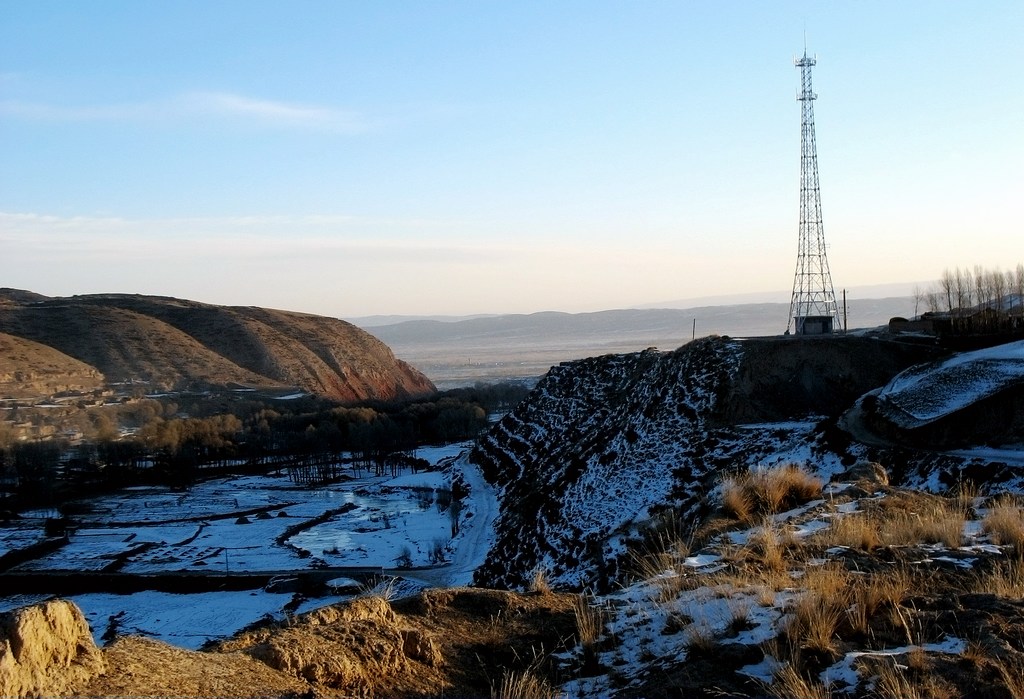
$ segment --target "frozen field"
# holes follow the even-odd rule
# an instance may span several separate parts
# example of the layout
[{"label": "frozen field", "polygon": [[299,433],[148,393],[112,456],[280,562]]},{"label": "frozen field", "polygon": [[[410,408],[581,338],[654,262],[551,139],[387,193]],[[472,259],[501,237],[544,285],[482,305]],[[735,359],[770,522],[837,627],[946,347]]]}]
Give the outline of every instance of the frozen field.
[{"label": "frozen field", "polygon": [[[13,566],[11,573],[82,571],[143,575],[205,572],[214,575],[267,572],[286,573],[329,567],[368,567],[388,569],[444,568],[451,559],[451,541],[458,508],[452,506],[449,480],[441,471],[429,471],[395,477],[364,477],[325,487],[307,488],[294,486],[286,476],[250,476],[210,480],[181,493],[164,488],[139,488],[78,503],[83,513],[74,517],[78,526],[62,547]],[[145,634],[186,647],[197,647],[209,639],[228,636],[253,621],[339,600],[337,596],[314,599],[260,590],[183,594],[149,591],[130,594],[90,593],[70,596],[88,616],[97,640],[116,632]],[[25,517],[0,530],[0,554],[42,541],[42,517]],[[419,450],[416,454],[434,465],[465,450],[467,443]],[[0,598],[0,608],[14,607],[43,597],[20,594]]]}]

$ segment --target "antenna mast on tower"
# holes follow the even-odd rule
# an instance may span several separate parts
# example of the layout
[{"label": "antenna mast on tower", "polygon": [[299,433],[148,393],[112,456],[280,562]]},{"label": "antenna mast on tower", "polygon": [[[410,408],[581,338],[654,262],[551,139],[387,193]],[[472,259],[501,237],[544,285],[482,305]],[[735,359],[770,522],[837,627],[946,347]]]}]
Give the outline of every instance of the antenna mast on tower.
[{"label": "antenna mast on tower", "polygon": [[838,310],[827,258],[823,232],[814,125],[813,102],[817,97],[812,90],[811,69],[816,63],[816,59],[807,55],[805,48],[803,57],[794,62],[801,71],[801,91],[798,98],[802,106],[801,131],[800,206],[798,257],[786,333],[790,334],[790,325],[796,335],[832,334],[838,325]]}]

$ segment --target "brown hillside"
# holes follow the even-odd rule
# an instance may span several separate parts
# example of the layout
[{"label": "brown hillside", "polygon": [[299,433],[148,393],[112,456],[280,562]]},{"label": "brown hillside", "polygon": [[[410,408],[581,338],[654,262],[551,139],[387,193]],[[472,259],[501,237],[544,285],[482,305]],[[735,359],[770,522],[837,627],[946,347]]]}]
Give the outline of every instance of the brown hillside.
[{"label": "brown hillside", "polygon": [[46,344],[101,371],[109,381],[141,379],[166,388],[233,383],[262,386],[294,386],[316,394],[348,402],[369,398],[390,399],[432,392],[434,386],[421,373],[397,359],[385,345],[358,328],[337,319],[247,307],[226,307],[170,298],[123,295],[91,295],[0,306],[0,331]]},{"label": "brown hillside", "polygon": [[0,397],[18,398],[52,394],[64,391],[87,391],[102,387],[103,376],[91,366],[45,345],[22,338],[0,333]]}]

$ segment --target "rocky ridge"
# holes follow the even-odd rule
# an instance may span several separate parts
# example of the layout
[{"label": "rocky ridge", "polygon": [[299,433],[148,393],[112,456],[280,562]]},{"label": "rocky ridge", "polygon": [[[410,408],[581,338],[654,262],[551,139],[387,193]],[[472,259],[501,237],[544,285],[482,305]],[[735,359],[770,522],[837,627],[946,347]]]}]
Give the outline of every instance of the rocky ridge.
[{"label": "rocky ridge", "polygon": [[[435,387],[422,373],[395,357],[387,346],[361,329],[337,319],[285,311],[248,307],[227,307],[165,297],[109,294],[40,299],[30,294],[5,290],[0,308],[0,333],[43,345],[88,367],[75,366],[71,373],[79,383],[96,371],[109,383],[135,381],[160,389],[206,388],[231,386],[295,388],[317,395],[348,402],[370,399],[388,400],[427,394]],[[25,357],[5,350],[0,363],[10,375],[28,372],[49,360],[40,351]]]}]

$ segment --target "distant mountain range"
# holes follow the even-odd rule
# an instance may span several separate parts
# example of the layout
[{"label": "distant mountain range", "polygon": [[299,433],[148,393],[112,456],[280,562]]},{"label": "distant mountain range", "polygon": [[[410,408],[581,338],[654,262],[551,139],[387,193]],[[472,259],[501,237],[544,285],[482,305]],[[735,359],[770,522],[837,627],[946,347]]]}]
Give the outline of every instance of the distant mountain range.
[{"label": "distant mountain range", "polygon": [[[416,318],[388,324],[376,324],[382,317],[353,321],[366,327],[392,348],[396,355],[417,366],[441,386],[498,378],[538,376],[554,364],[590,356],[641,350],[652,346],[671,350],[697,337],[716,335],[746,337],[781,335],[787,327],[788,303],[749,303],[732,305],[714,305],[683,309],[625,309],[575,314],[551,312],[457,318]],[[892,316],[913,316],[914,304],[912,296],[875,299],[848,299],[846,309],[850,328],[868,328],[885,325]]]},{"label": "distant mountain range", "polygon": [[426,394],[435,390],[429,378],[396,357],[384,343],[352,324],[333,318],[253,307],[225,307],[166,297],[108,294],[50,298],[22,290],[0,289],[0,395],[88,389],[98,384],[130,381],[150,384],[155,390],[239,386],[267,388],[297,388],[310,393],[348,402],[370,398],[389,399]]}]

